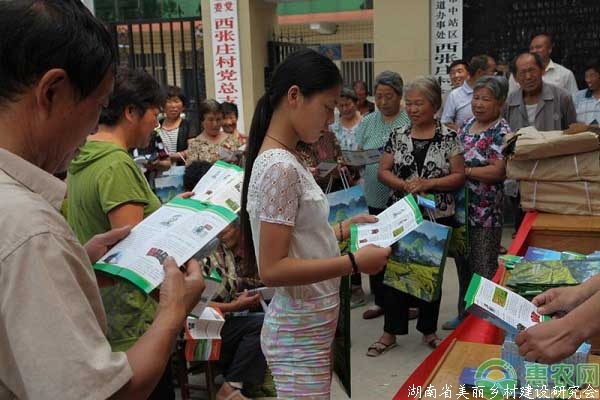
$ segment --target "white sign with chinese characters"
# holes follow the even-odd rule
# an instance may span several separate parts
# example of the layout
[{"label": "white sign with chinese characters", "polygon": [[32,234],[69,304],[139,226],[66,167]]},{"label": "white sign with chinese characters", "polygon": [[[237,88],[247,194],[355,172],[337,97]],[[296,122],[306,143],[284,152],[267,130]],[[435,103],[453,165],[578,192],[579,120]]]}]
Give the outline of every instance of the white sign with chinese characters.
[{"label": "white sign with chinese characters", "polygon": [[237,5],[237,0],[211,0],[211,24],[213,56],[215,91],[215,99],[219,102],[230,102],[236,104],[239,112],[238,123],[238,130],[245,133],[244,120],[240,58],[239,27]]},{"label": "white sign with chinese characters", "polygon": [[455,60],[462,58],[463,46],[463,0],[431,0],[431,74],[440,80],[442,87],[442,91],[445,93],[451,90],[449,74],[449,66]]}]

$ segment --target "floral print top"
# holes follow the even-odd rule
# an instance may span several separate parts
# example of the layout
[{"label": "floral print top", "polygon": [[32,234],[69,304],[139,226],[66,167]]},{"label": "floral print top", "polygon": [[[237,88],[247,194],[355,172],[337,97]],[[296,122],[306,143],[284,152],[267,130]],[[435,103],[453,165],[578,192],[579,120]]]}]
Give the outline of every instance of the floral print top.
[{"label": "floral print top", "polygon": [[[456,132],[446,127],[437,121],[434,135],[429,144],[423,160],[423,167],[419,168],[416,158],[415,149],[411,135],[411,124],[392,130],[388,141],[384,148],[385,152],[391,154],[395,160],[391,171],[403,180],[419,178],[428,179],[444,177],[450,174],[450,158],[463,153],[463,149],[458,140]],[[435,218],[444,218],[454,215],[455,209],[455,201],[453,192],[434,192],[436,204]],[[389,202],[389,205],[403,197],[407,194],[394,189]]]},{"label": "floral print top", "polygon": [[[220,151],[221,147],[230,151],[234,151],[240,147],[240,145],[232,135],[227,135],[220,143],[214,144],[207,141],[199,136],[189,140],[187,165],[196,160],[201,160],[213,163],[223,158]],[[224,161],[230,162],[233,160],[225,160]]]},{"label": "floral print top", "polygon": [[[472,117],[459,132],[459,139],[465,149],[465,168],[488,166],[490,161],[503,159],[502,148],[505,135],[510,134],[511,130],[506,120],[502,118],[495,124],[485,131],[472,135],[470,131],[476,119]],[[468,213],[469,224],[473,226],[486,227],[501,227],[503,223],[503,182],[489,184],[467,178],[466,183],[469,198]]]}]

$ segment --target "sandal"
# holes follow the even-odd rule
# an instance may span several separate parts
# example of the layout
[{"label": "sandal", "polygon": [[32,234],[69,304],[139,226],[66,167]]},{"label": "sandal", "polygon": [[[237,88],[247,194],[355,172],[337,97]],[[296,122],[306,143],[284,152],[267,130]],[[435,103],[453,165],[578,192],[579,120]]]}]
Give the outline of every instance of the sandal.
[{"label": "sandal", "polygon": [[382,343],[381,341],[378,341],[374,343],[368,348],[366,355],[370,357],[377,357],[397,346],[396,342],[389,344]]},{"label": "sandal", "polygon": [[228,385],[234,391],[232,391],[222,400],[251,400],[245,396],[241,393],[241,390],[233,386],[227,382],[225,382],[224,385]]},{"label": "sandal", "polygon": [[428,339],[426,339],[424,335],[423,339],[423,343],[426,344],[433,349],[436,349],[442,341],[442,339],[441,339],[435,335],[433,335]]}]

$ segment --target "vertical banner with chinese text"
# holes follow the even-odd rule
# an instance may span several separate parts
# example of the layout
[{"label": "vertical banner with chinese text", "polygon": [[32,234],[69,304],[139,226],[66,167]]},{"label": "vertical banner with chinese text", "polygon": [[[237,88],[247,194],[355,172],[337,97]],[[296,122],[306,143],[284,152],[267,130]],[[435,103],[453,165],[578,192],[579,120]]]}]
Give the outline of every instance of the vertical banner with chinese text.
[{"label": "vertical banner with chinese text", "polygon": [[237,5],[237,0],[211,0],[211,11],[210,9],[213,55],[215,89],[215,99],[219,102],[230,102],[236,104],[239,112],[238,123],[238,131],[245,132],[243,105],[240,57],[239,27]]},{"label": "vertical banner with chinese text", "polygon": [[463,46],[463,0],[431,0],[431,74],[438,78],[442,86],[442,90],[445,94],[451,90],[449,74],[449,66],[455,60],[462,58]]}]

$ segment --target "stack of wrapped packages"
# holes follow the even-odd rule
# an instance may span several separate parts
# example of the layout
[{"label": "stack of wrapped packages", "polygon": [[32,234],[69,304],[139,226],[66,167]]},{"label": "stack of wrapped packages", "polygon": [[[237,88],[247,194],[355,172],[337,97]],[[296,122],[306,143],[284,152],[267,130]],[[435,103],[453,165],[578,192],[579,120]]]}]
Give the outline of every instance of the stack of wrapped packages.
[{"label": "stack of wrapped packages", "polygon": [[541,132],[532,127],[523,128],[507,141],[505,148],[507,159],[507,178],[518,181],[521,195],[521,207],[526,210],[536,210],[549,213],[583,215],[600,215],[600,129],[596,126],[572,126],[568,131],[551,131]]}]

